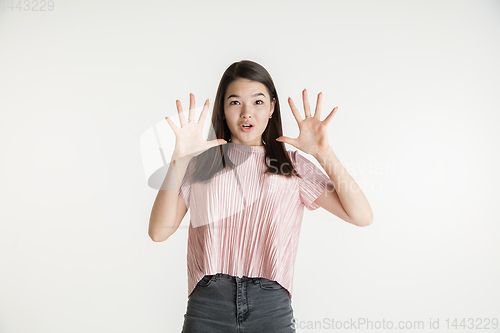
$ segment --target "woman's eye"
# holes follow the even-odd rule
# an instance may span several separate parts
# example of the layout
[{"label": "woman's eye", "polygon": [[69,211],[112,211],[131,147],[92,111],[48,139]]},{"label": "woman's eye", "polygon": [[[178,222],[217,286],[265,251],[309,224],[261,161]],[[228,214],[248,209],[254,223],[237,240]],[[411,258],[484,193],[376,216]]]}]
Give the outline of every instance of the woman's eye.
[{"label": "woman's eye", "polygon": [[[231,100],[230,105],[236,105],[236,103],[240,104],[239,103],[238,101],[232,101]],[[262,100],[258,100],[255,102],[259,105],[263,104],[263,101]]]}]

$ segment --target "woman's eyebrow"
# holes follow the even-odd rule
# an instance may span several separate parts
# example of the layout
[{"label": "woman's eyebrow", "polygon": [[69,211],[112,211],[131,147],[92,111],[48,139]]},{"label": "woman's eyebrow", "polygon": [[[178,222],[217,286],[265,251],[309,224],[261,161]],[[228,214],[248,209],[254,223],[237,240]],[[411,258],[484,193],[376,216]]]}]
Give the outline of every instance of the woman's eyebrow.
[{"label": "woman's eyebrow", "polygon": [[[255,97],[261,95],[265,97],[266,96],[262,93],[257,93],[255,94],[251,97]],[[231,95],[229,95],[227,99],[232,98],[230,97],[234,97],[239,98],[240,96],[233,94]]]}]

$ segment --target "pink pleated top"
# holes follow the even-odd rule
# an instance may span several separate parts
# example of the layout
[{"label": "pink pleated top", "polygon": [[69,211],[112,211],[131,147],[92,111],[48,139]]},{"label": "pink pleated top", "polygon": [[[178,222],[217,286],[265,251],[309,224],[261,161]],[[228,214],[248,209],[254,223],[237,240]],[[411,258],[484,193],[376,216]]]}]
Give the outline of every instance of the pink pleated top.
[{"label": "pink pleated top", "polygon": [[295,168],[302,178],[294,177],[288,178],[278,174],[265,174],[265,146],[251,146],[227,143],[231,146],[226,156],[237,166],[233,169],[227,168],[220,171],[206,183],[199,182],[190,184],[187,180],[187,175],[193,171],[196,157],[192,158],[189,163],[178,194],[184,199],[190,212],[190,221],[188,233],[187,256],[188,298],[203,276],[221,273],[237,276],[262,277],[276,281],[285,288],[292,298],[294,269],[302,220],[305,206],[309,211],[320,208],[314,201],[333,183],[324,172],[297,151],[287,151]]}]

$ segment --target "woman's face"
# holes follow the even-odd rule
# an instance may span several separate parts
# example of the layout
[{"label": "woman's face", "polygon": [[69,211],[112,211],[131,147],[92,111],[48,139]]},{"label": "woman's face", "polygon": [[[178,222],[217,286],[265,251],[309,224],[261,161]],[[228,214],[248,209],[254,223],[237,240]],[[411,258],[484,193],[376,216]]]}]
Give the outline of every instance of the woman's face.
[{"label": "woman's face", "polygon": [[[224,114],[229,128],[231,132],[231,142],[246,144],[250,146],[257,146],[262,145],[261,136],[266,128],[271,115],[274,112],[275,98],[271,103],[269,94],[265,85],[259,82],[241,78],[230,83],[227,88],[224,98]],[[253,125],[248,129],[244,128],[242,124],[248,124]]]}]

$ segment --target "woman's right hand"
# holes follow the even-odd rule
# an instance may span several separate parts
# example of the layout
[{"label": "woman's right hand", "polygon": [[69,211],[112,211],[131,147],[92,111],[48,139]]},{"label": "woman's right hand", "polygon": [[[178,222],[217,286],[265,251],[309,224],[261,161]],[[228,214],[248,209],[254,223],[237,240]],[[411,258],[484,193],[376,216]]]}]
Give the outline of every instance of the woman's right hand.
[{"label": "woman's right hand", "polygon": [[[176,104],[181,128],[177,127],[172,120],[165,116],[165,118],[174,132],[176,137],[176,141],[173,156],[174,160],[180,158],[187,156],[195,156],[213,147],[227,143],[224,139],[217,139],[210,141],[204,140],[202,136],[203,125],[209,108],[209,100],[207,99],[204,105],[198,122],[193,121],[189,122],[185,117],[182,109],[181,102],[177,99]],[[195,98],[193,94],[190,94],[190,103],[188,119],[194,120],[195,114]]]}]

